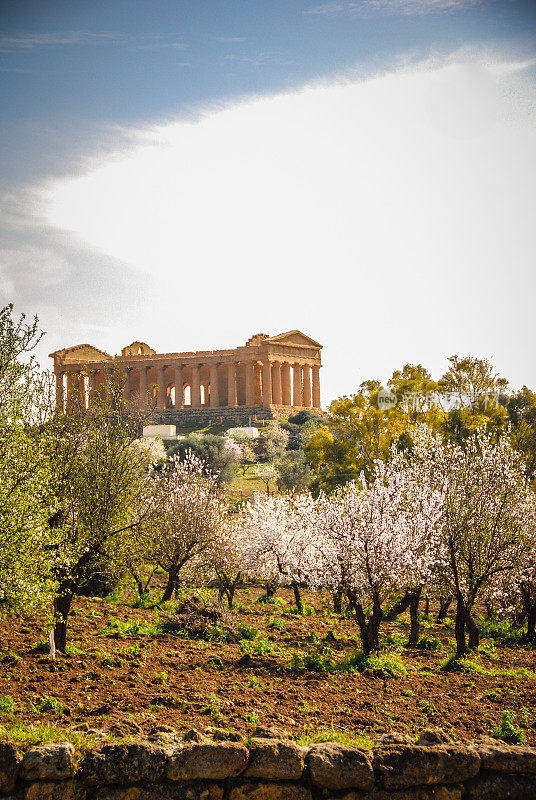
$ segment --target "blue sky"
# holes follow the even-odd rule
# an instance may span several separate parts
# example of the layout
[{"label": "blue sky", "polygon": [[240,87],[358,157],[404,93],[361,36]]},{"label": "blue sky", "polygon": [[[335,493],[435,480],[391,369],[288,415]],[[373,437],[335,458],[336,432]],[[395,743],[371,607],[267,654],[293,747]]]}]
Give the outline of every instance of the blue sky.
[{"label": "blue sky", "polygon": [[[271,333],[298,327],[325,343],[324,400],[354,390],[364,377],[385,378],[406,360],[423,361],[437,374],[446,369],[446,357],[456,351],[490,357],[514,384],[536,383],[532,346],[534,326],[522,313],[529,294],[516,299],[511,282],[535,288],[529,260],[533,254],[530,140],[534,143],[535,34],[536,4],[527,0],[306,0],[194,0],[24,2],[3,0],[0,12],[0,58],[2,234],[1,300],[29,313],[37,312],[47,332],[47,350],[87,340],[113,353],[141,335],[163,351],[239,345],[258,329]],[[466,230],[467,213],[460,217],[466,173],[474,167],[469,191],[475,222]],[[220,231],[220,246],[209,250],[203,240],[219,230],[224,206],[235,210]],[[361,342],[362,359],[347,372],[351,335]],[[356,202],[344,174],[369,181]],[[258,265],[273,270],[274,284],[268,289],[257,282]],[[441,237],[458,240],[449,272]],[[422,337],[410,313],[439,330]],[[232,223],[253,204],[260,209],[244,226]],[[425,196],[433,182],[443,187],[445,199]],[[131,208],[132,185],[149,187]],[[352,225],[352,214],[367,216],[366,231]],[[191,277],[204,270],[205,297]],[[501,273],[500,248],[512,259]],[[379,122],[366,131],[360,113]],[[325,194],[308,206],[315,185]],[[428,243],[411,227],[431,230]],[[198,242],[184,243],[199,223]],[[301,146],[309,158],[300,172]],[[291,196],[295,205],[277,213]],[[378,256],[370,230],[381,242]],[[277,157],[269,152],[273,141],[278,143]],[[352,136],[362,151],[352,153]],[[337,161],[338,179],[329,169]]]}]

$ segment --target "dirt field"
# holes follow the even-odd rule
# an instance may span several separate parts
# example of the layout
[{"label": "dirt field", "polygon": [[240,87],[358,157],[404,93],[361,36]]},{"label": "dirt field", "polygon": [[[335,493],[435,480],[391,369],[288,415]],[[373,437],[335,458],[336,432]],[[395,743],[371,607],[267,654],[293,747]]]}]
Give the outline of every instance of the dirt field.
[{"label": "dirt field", "polygon": [[340,670],[333,672],[318,671],[323,665],[341,662],[356,648],[357,626],[353,619],[333,614],[328,598],[307,594],[305,600],[315,610],[305,617],[292,613],[291,594],[281,590],[276,606],[258,602],[260,588],[239,590],[235,609],[224,622],[237,632],[239,641],[219,641],[226,636],[222,624],[211,632],[213,642],[157,632],[163,617],[158,611],[132,608],[133,595],[117,601],[77,598],[70,622],[68,653],[51,662],[46,653],[44,620],[5,621],[1,627],[0,725],[7,729],[22,725],[50,725],[68,729],[79,726],[106,730],[117,736],[150,731],[165,724],[183,732],[192,728],[221,736],[237,732],[246,736],[257,724],[277,726],[299,738],[332,730],[333,736],[369,737],[393,730],[414,733],[428,726],[442,726],[457,738],[489,733],[506,709],[512,709],[528,743],[536,743],[536,650],[494,638],[484,638],[476,669],[468,673],[440,671],[440,666],[452,650],[452,621],[436,626],[431,617],[424,621],[422,632],[431,647],[441,642],[438,650],[404,650],[409,620],[404,615],[394,624],[384,624],[383,635],[388,637],[384,653],[405,665],[407,673],[398,677]]}]

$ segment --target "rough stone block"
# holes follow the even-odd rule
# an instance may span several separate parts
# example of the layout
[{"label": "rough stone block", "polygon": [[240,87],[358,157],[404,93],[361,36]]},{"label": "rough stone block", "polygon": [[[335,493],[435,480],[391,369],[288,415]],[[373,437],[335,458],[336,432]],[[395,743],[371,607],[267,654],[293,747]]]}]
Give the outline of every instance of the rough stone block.
[{"label": "rough stone block", "polygon": [[74,775],[74,761],[75,749],[71,743],[52,743],[44,745],[33,747],[25,752],[20,769],[22,778],[33,781],[54,781],[66,780]]},{"label": "rough stone block", "polygon": [[480,768],[480,757],[476,749],[461,745],[449,745],[427,746],[417,745],[407,746],[401,745],[375,751],[373,760],[375,776],[382,787],[390,789],[398,789],[431,784],[445,784],[462,782],[475,776]]},{"label": "rough stone block", "polygon": [[416,744],[420,745],[429,746],[439,744],[451,744],[452,740],[448,734],[441,728],[427,728],[422,732],[417,740]]},{"label": "rough stone block", "polygon": [[372,788],[374,781],[374,775],[370,756],[362,749],[331,743],[312,746],[306,759],[313,782],[320,786],[334,791],[338,791],[349,788],[368,789]]},{"label": "rough stone block", "polygon": [[305,767],[305,759],[308,749],[299,746],[293,742],[274,739],[263,739],[259,738],[253,740],[249,752],[249,761],[243,777],[252,778],[262,778],[272,780],[300,780]]},{"label": "rough stone block", "polygon": [[340,797],[335,797],[327,798],[327,800],[461,800],[463,795],[463,787],[460,785],[452,785],[450,786],[416,787],[408,789],[396,790],[391,791],[382,789],[374,789],[369,792],[349,792]]},{"label": "rough stone block", "polygon": [[127,787],[101,787],[94,796],[94,800],[223,800],[224,789],[216,784],[184,783],[153,783]]},{"label": "rough stone block", "polygon": [[465,785],[464,800],[536,800],[536,781],[533,775],[509,775],[504,773],[490,772],[479,775]]},{"label": "rough stone block", "polygon": [[238,776],[247,766],[249,753],[245,746],[237,743],[223,742],[215,744],[191,744],[177,750],[170,754],[167,762],[166,773],[168,780],[185,780],[208,779],[217,780]]},{"label": "rough stone block", "polygon": [[18,774],[21,760],[21,756],[16,747],[10,742],[0,743],[0,794],[8,794],[13,790]]},{"label": "rough stone block", "polygon": [[257,726],[253,731],[252,736],[253,738],[266,739],[271,739],[290,740],[290,733],[276,727],[266,726]]},{"label": "rough stone block", "polygon": [[536,748],[497,743],[491,744],[479,744],[476,748],[481,758],[481,767],[488,770],[511,773],[529,773],[536,774]]},{"label": "rough stone block", "polygon": [[242,782],[232,788],[229,794],[229,800],[311,800],[312,796],[310,790],[306,787],[298,785],[277,783],[251,782]]},{"label": "rough stone block", "polygon": [[77,772],[78,779],[89,785],[116,784],[127,784],[157,781],[162,777],[167,759],[167,753],[164,747],[144,742],[127,744],[107,745],[98,750],[89,751],[82,761]]},{"label": "rough stone block", "polygon": [[25,788],[24,795],[24,800],[86,800],[87,796],[87,789],[83,785],[77,784],[71,780],[67,780],[60,782],[33,782]]}]

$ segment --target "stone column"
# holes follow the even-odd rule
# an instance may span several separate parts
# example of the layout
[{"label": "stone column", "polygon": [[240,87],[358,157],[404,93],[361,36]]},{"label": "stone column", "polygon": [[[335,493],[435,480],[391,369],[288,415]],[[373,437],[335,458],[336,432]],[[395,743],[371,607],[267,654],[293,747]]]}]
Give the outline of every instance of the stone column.
[{"label": "stone column", "polygon": [[310,408],[312,404],[311,383],[311,371],[309,365],[303,365],[303,404],[306,408]]},{"label": "stone column", "polygon": [[86,408],[86,398],[85,379],[82,373],[78,373],[78,383],[77,387],[79,402],[81,408]]},{"label": "stone column", "polygon": [[210,407],[215,408],[219,407],[219,393],[218,370],[218,365],[215,363],[210,363]]},{"label": "stone column", "polygon": [[237,407],[237,394],[236,371],[236,362],[228,363],[228,400],[227,405],[230,407]]},{"label": "stone column", "polygon": [[166,391],[164,371],[164,365],[156,365],[157,373],[157,401],[156,406],[157,410],[165,410],[166,404]]},{"label": "stone column", "polygon": [[174,369],[175,402],[175,408],[178,409],[182,408],[183,402],[183,385],[182,368],[180,364],[175,364]]},{"label": "stone column", "polygon": [[254,365],[254,398],[255,404],[261,404],[262,400],[262,386],[261,375],[262,369],[261,365],[256,362]]},{"label": "stone column", "polygon": [[194,364],[192,367],[191,394],[191,408],[200,408],[201,404],[200,383],[200,379],[199,364]]},{"label": "stone column", "polygon": [[67,406],[72,407],[74,399],[77,393],[78,380],[78,376],[73,372],[67,372]]},{"label": "stone column", "polygon": [[255,374],[255,365],[252,361],[245,364],[245,378],[246,406],[251,407],[255,405],[255,392],[254,388]]},{"label": "stone column", "polygon": [[89,381],[88,386],[88,407],[93,404],[95,400],[96,388],[96,370],[90,370],[88,378]]},{"label": "stone column", "polygon": [[56,406],[63,410],[64,404],[64,389],[63,385],[64,375],[64,371],[55,373],[56,393]]},{"label": "stone column", "polygon": [[312,366],[312,400],[314,408],[321,408],[320,386],[319,371],[320,367],[317,365]]},{"label": "stone column", "polygon": [[290,407],[292,404],[291,379],[290,372],[290,363],[283,363],[281,367],[282,395],[282,402],[284,406]]},{"label": "stone column", "polygon": [[292,406],[302,406],[303,402],[302,391],[302,368],[300,364],[294,362],[293,367],[293,399]]},{"label": "stone column", "polygon": [[125,402],[128,402],[130,398],[130,368],[126,368],[125,372],[123,374],[124,381],[123,390],[123,398]]},{"label": "stone column", "polygon": [[147,371],[147,366],[142,364],[139,368],[139,382],[140,404],[141,409],[146,409],[148,404],[148,400]]},{"label": "stone column", "polygon": [[281,362],[275,362],[272,366],[272,391],[273,403],[277,405],[282,405],[282,389]]},{"label": "stone column", "polygon": [[264,406],[272,405],[272,391],[271,368],[271,362],[267,361],[263,363],[262,378],[262,402]]}]

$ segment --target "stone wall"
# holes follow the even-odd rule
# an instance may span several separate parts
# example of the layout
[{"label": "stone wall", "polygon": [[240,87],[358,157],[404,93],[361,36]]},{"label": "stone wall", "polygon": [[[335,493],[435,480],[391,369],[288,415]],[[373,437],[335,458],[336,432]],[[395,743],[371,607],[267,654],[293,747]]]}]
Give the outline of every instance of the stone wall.
[{"label": "stone wall", "polygon": [[156,743],[145,741],[104,745],[87,751],[77,758],[72,744],[51,744],[30,748],[22,755],[12,743],[0,743],[0,796],[14,800],[465,800],[536,800],[536,748],[507,745],[486,737],[470,742],[454,743],[440,730],[425,731],[416,742],[406,735],[391,734],[381,737],[372,751],[331,743],[304,746],[279,738],[269,729],[264,729],[247,745],[230,741],[179,743],[171,741]]},{"label": "stone wall", "polygon": [[151,413],[151,417],[147,424],[170,424],[180,426],[195,424],[201,426],[222,421],[230,425],[248,425],[249,419],[272,419],[282,416],[289,416],[289,407],[276,407],[268,408],[261,406],[241,407],[231,408],[200,408],[194,409],[188,408],[177,410],[170,409],[163,411],[156,410]]}]

